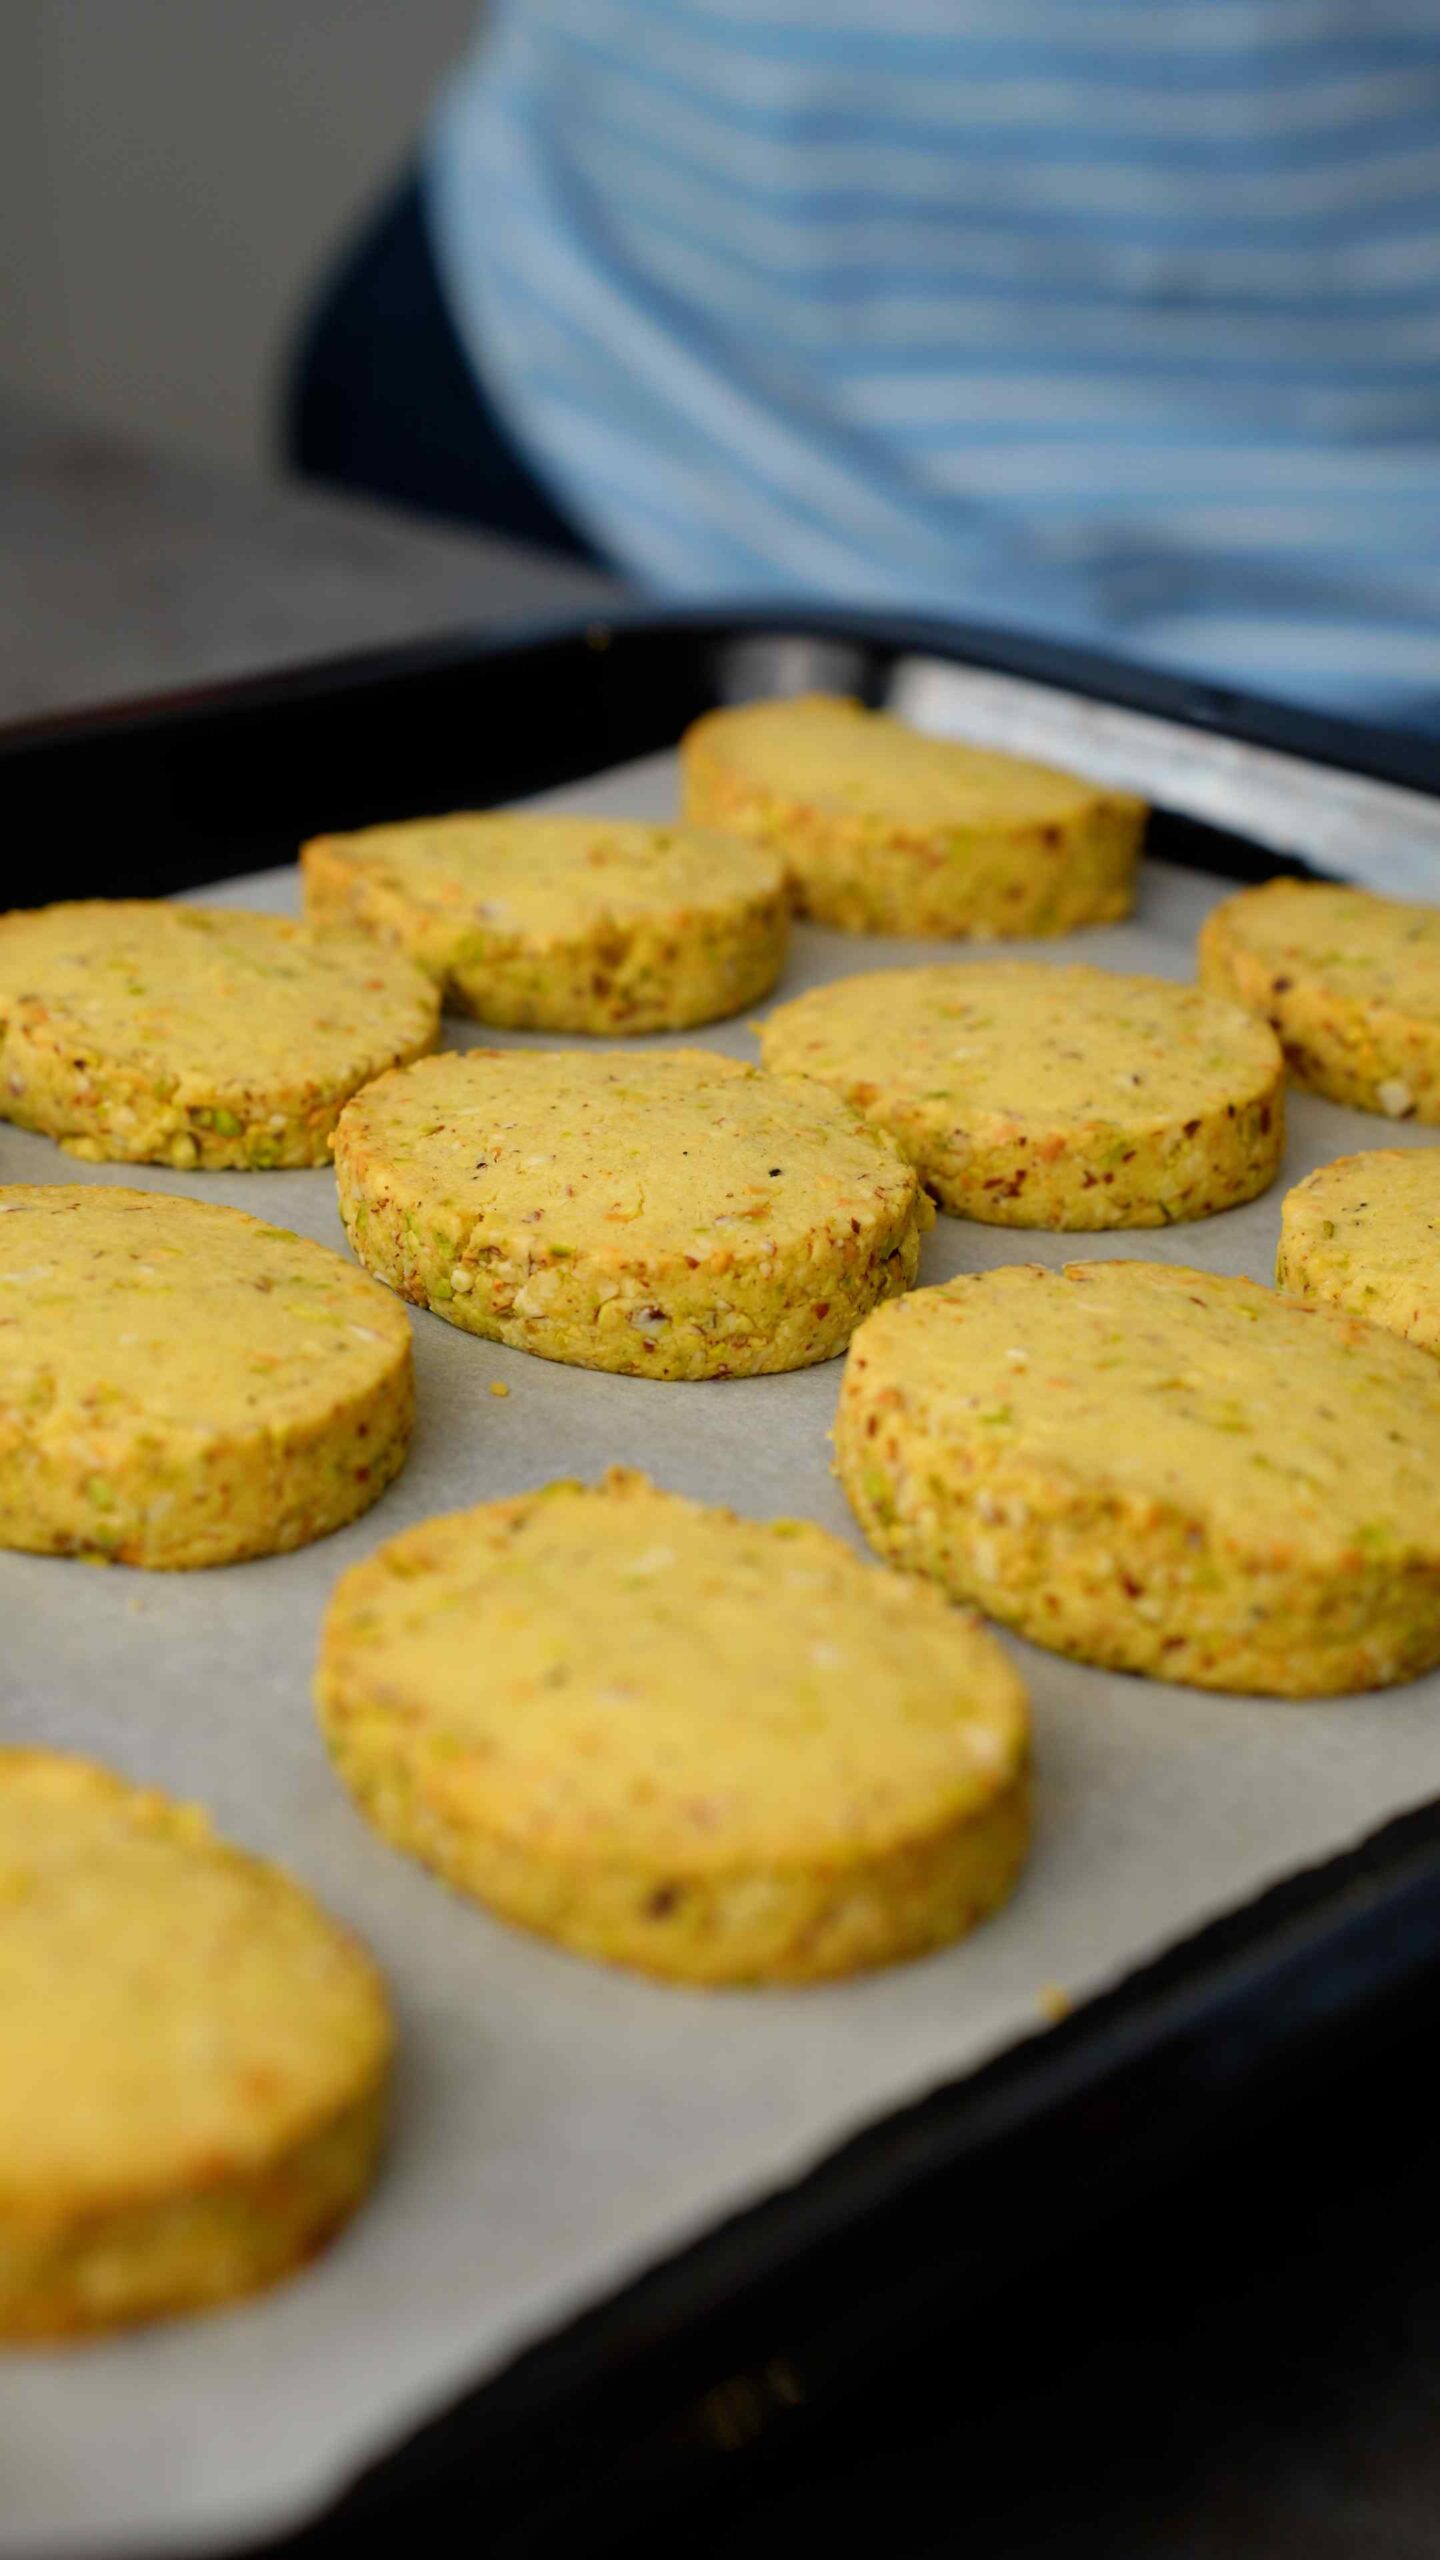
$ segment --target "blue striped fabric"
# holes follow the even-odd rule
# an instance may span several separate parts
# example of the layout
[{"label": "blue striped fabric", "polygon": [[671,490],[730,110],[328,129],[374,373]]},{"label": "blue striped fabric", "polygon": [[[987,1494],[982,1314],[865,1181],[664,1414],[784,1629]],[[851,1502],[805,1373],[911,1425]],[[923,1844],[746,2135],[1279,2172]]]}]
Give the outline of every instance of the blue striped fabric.
[{"label": "blue striped fabric", "polygon": [[476,366],[538,472],[603,549],[657,593],[683,599],[808,597],[990,618],[1320,704],[1440,727],[1440,0],[490,0],[479,42],[439,105],[426,150],[427,205],[443,282]]}]

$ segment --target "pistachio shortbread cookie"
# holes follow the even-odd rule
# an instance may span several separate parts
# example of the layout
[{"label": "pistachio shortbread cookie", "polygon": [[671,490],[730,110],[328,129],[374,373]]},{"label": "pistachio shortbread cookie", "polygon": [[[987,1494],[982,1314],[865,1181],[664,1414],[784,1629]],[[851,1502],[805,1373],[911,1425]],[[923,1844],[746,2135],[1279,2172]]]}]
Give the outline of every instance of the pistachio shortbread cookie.
[{"label": "pistachio shortbread cookie", "polygon": [[1323,1165],[1288,1193],[1283,1203],[1276,1281],[1290,1295],[1341,1309],[1395,1332],[1432,1352],[1440,1352],[1440,1146],[1368,1151]]},{"label": "pistachio shortbread cookie", "polygon": [[329,1136],[342,1103],[374,1074],[435,1047],[439,993],[412,961],[352,933],[331,932],[266,914],[156,902],[95,900],[0,915],[0,1117],[55,1138],[71,1154],[90,1161],[163,1162],[180,1169],[311,1166],[327,1163]]},{"label": "pistachio shortbread cookie", "polygon": [[998,960],[864,973],[818,986],[770,1015],[760,1033],[765,1066],[824,1082],[892,1135],[945,1211],[993,1224],[1072,1230],[1155,1226],[1206,1216],[1252,1198],[1275,1178],[1284,1145],[1283,1062],[1274,1035],[1239,1006],[1185,985],[1086,967]]},{"label": "pistachio shortbread cookie", "polygon": [[61,1185],[0,1187],[0,1545],[157,1567],[206,1566],[297,1547],[351,1520],[373,1502],[404,1462],[413,1418],[411,1325],[394,1299],[327,1248],[223,1206],[118,1187]]},{"label": "pistachio shortbread cookie", "polygon": [[0,2342],[66,2338],[216,2305],[276,2281],[311,2257],[359,2205],[376,2171],[392,2036],[382,1984],[364,1952],[282,1872],[219,1841],[204,1814],[77,1758],[0,1747]]},{"label": "pistachio shortbread cookie", "polygon": [[568,1483],[421,1523],[341,1579],[324,1628],[317,1689],[322,1725],[338,1767],[376,1828],[501,1915],[586,1954],[689,1982],[808,1981],[914,1956],[956,1939],[1011,1889],[1028,1834],[1026,1698],[1019,1678],[995,1642],[927,1587],[871,1566],[810,1522],[758,1523],[654,1489],[642,1476],[615,1470],[595,1489]]},{"label": "pistachio shortbread cookie", "polygon": [[947,1589],[1062,1654],[1197,1686],[1300,1696],[1373,1688],[1412,1678],[1440,1662],[1440,1373],[1425,1353],[1351,1317],[1297,1305],[1251,1282],[1158,1263],[1097,1261],[1053,1271],[1031,1264],[964,1276],[879,1312],[856,1334],[835,1425],[838,1472],[868,1540],[889,1562],[931,1574]]},{"label": "pistachio shortbread cookie", "polygon": [[411,955],[453,1001],[488,1023],[563,1032],[646,1033],[686,1028],[731,1015],[770,992],[784,963],[789,913],[782,863],[774,854],[713,829],[495,811],[450,816],[313,839],[302,851],[307,911],[317,923],[354,925]]},{"label": "pistachio shortbread cookie", "polygon": [[822,922],[856,932],[943,937],[1005,938],[1051,936],[1129,914],[1147,811],[1140,799],[1013,756],[927,735],[847,698],[819,695],[746,704],[709,713],[688,730],[681,751],[685,811],[689,819],[738,832],[783,856],[798,909]]},{"label": "pistachio shortbread cookie", "polygon": [[1207,918],[1199,939],[1201,975],[1206,986],[1235,997],[1272,1024],[1297,1082],[1335,1101],[1392,1118],[1440,1123],[1440,908],[1396,901],[1346,885],[1281,878],[1223,901]]},{"label": "pistachio shortbread cookie", "polygon": [[716,1053],[684,1049],[627,1056],[608,1051],[472,1050],[427,1061],[376,1081],[344,1111],[334,1139],[341,1211],[355,1253],[378,1278],[462,1328],[565,1363],[674,1380],[749,1375],[799,1368],[835,1355],[873,1305],[912,1284],[932,1208],[915,1174],[889,1139],[815,1084],[768,1076]]}]

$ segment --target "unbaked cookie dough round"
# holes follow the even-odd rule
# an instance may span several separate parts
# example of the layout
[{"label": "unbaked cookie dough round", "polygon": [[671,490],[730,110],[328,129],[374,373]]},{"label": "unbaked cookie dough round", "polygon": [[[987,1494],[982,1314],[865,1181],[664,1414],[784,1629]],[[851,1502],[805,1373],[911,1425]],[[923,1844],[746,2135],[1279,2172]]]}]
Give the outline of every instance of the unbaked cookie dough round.
[{"label": "unbaked cookie dough round", "polygon": [[596,1489],[568,1482],[420,1524],[341,1578],[324,1627],[317,1686],[321,1723],[340,1771],[378,1830],[500,1914],[586,1955],[689,1982],[804,1982],[918,1955],[959,1937],[1010,1891],[1028,1841],[1027,1714],[1023,1684],[995,1642],[928,1588],[877,1569],[808,1521],[755,1522],[654,1489],[642,1476],[615,1470]]},{"label": "unbaked cookie dough round", "polygon": [[1203,1217],[1250,1199],[1274,1180],[1284,1147],[1283,1062],[1274,1035],[1239,1006],[1189,986],[1092,968],[998,960],[867,972],[820,986],[781,1006],[760,1028],[766,1068],[818,1079],[889,1132],[944,1210],[958,1216],[1016,1227],[1081,1230],[1156,1226]]},{"label": "unbaked cookie dough round", "polygon": [[769,993],[781,971],[788,934],[789,908],[782,864],[773,853],[712,829],[595,818],[497,812],[450,816],[316,838],[301,851],[307,911],[317,923],[353,925],[406,952],[460,1005],[484,1021],[506,1026],[615,1035],[687,1028],[733,1014]]},{"label": "unbaked cookie dough round", "polygon": [[932,1208],[915,1175],[888,1138],[814,1084],[770,1077],[716,1053],[685,1049],[639,1054],[475,1049],[422,1062],[372,1084],[342,1114],[334,1144],[342,1218],[357,1256],[378,1278],[462,1328],[557,1361],[669,1380],[751,1375],[802,1367],[835,1356],[872,1306],[912,1284]]},{"label": "unbaked cookie dough round", "polygon": [[130,1189],[60,1184],[0,1187],[0,1545],[161,1568],[214,1565],[300,1546],[363,1513],[397,1472],[406,1454],[413,1417],[411,1325],[396,1301],[328,1249],[227,1207]]},{"label": "unbaked cookie dough round", "polygon": [[214,2306],[272,2283],[309,2259],[361,2203],[376,2170],[392,2042],[385,1995],[369,1958],[287,1875],[217,1840],[204,1813],[69,1756],[0,1747],[0,2342],[66,2338]]},{"label": "unbaked cookie dough round", "polygon": [[942,937],[1046,937],[1124,916],[1131,910],[1147,807],[1138,798],[1014,756],[929,736],[847,698],[816,695],[730,707],[707,714],[687,732],[681,747],[684,810],[689,819],[743,834],[783,856],[798,909],[820,921],[855,932]]},{"label": "unbaked cookie dough round", "polygon": [[1440,1146],[1358,1152],[1320,1167],[1287,1194],[1283,1204],[1275,1283],[1290,1296],[1338,1308],[1394,1332],[1433,1353],[1440,1353]]},{"label": "unbaked cookie dough round", "polygon": [[326,1164],[330,1132],[343,1101],[378,1072],[435,1047],[439,993],[414,963],[353,933],[336,933],[266,914],[155,901],[94,900],[0,915],[0,1117],[55,1138],[72,1155],[92,1161],[163,1162],[178,1168],[276,1168]]},{"label": "unbaked cookie dough round", "polygon": [[1010,1267],[959,1278],[879,1312],[855,1337],[835,1429],[839,1475],[868,1540],[890,1563],[921,1572],[1042,1644],[1089,1661],[1204,1687],[1300,1696],[1373,1688],[1412,1678],[1440,1662],[1440,1373],[1427,1355],[1354,1318],[1294,1304],[1249,1281],[1153,1262]]},{"label": "unbaked cookie dough round", "polygon": [[1280,878],[1227,899],[1208,915],[1199,940],[1202,983],[1239,1000],[1272,1023],[1296,1081],[1334,1101],[1394,1118],[1440,1123],[1440,908],[1396,901],[1345,885]]}]

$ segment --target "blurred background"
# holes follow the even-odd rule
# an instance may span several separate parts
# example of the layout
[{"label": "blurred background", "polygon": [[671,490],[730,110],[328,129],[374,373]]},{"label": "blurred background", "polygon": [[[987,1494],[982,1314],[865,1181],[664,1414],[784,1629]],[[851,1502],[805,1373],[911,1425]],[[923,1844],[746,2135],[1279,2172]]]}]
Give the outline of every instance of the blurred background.
[{"label": "blurred background", "polygon": [[[280,633],[259,589],[245,658],[451,622],[487,582],[452,538],[486,536],[505,598],[523,544],[551,602],[615,578],[665,601],[856,605],[997,626],[1312,709],[1440,735],[1440,10],[1436,0],[944,0],[487,0],[449,0],[0,0],[0,466],[19,403],[126,449],[290,502],[322,496],[304,524],[324,551],[340,491],[368,502],[348,521],[438,540],[398,623],[346,605],[323,628],[306,593]],[[31,441],[0,481],[0,534],[49,611],[61,538],[86,556],[72,461]],[[35,692],[0,594],[0,698],[28,708]],[[124,526],[141,584],[167,544],[131,507]],[[302,533],[295,513],[270,525],[282,558]],[[43,558],[32,499],[39,481],[51,510]],[[195,484],[171,481],[165,503],[197,510]]]},{"label": "blurred background", "polygon": [[474,0],[179,0],[4,0],[0,8],[0,389],[56,403],[80,420],[188,458],[256,472],[275,463],[274,403],[287,333],[323,268],[413,150],[418,127],[442,76],[461,52],[475,22]]}]

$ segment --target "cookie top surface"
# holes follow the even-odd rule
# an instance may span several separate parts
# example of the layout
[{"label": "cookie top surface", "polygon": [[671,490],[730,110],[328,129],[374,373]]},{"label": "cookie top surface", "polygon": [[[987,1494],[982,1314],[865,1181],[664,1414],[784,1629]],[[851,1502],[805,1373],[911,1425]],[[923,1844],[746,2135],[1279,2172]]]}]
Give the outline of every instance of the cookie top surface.
[{"label": "cookie top surface", "polygon": [[385,826],[321,840],[327,850],[439,921],[542,940],[566,940],[613,919],[634,920],[720,910],[778,895],[784,878],[779,858],[715,829],[585,817],[463,814]]},{"label": "cookie top surface", "polygon": [[340,1582],[322,1642],[322,1682],[356,1714],[370,1704],[395,1721],[404,1750],[425,1757],[427,1789],[442,1790],[450,1817],[499,1831],[538,1854],[691,1873],[864,1856],[977,1811],[1018,1774],[1027,1743],[1023,1684],[994,1640],[929,1588],[870,1565],[812,1522],[752,1522],[653,1488],[642,1476],[616,1470],[597,1488],[568,1483],[426,1522],[394,1539]]},{"label": "cookie top surface", "polygon": [[1433,1253],[1440,1242],[1440,1149],[1440,1145],[1368,1150],[1337,1158],[1317,1168],[1287,1194],[1282,1208],[1286,1226],[1310,1230],[1327,1239],[1330,1226],[1341,1227],[1379,1250],[1423,1248]]},{"label": "cookie top surface", "polygon": [[130,1065],[146,1074],[174,1076],[182,1104],[192,1079],[199,1099],[230,1088],[351,1087],[376,1066],[432,1041],[440,1012],[438,993],[412,961],[361,936],[238,909],[200,908],[158,901],[94,900],[0,916],[0,1034],[8,1011],[28,1018],[42,1013],[60,1038],[77,1042],[95,1067]]},{"label": "cookie top surface", "polygon": [[971,964],[881,970],[827,983],[780,1007],[762,1027],[766,1066],[923,1109],[938,1118],[952,1112],[1061,1130],[1111,1123],[1126,1130],[1168,1126],[1249,1098],[1276,1083],[1282,1060],[1272,1031],[1240,1006],[1194,987],[1085,966],[987,960]]},{"label": "cookie top surface", "polygon": [[383,1991],[366,1954],[284,1874],[219,1842],[201,1811],[128,1784],[91,1763],[42,1751],[0,1747],[0,2202],[40,2210],[140,2200],[265,2162],[380,2084],[391,2040]]},{"label": "cookie top surface", "polygon": [[714,1051],[677,1049],[642,1054],[474,1049],[427,1059],[378,1079],[345,1109],[336,1149],[365,1185],[418,1201],[481,1238],[533,1229],[537,1249],[611,1255],[710,1253],[720,1245],[757,1255],[795,1245],[831,1219],[855,1220],[857,1233],[917,1196],[917,1179],[888,1138],[815,1083],[769,1076]]},{"label": "cookie top surface", "polygon": [[[1432,1342],[1440,1338],[1440,1147],[1370,1150],[1324,1164],[1288,1193],[1282,1207],[1282,1286],[1294,1276],[1386,1324],[1405,1313],[1413,1319],[1400,1328]],[[1372,1309],[1365,1301],[1372,1291],[1376,1302]]]},{"label": "cookie top surface", "polygon": [[757,788],[827,811],[891,820],[898,829],[943,825],[1025,828],[1070,822],[1101,796],[1138,807],[1128,794],[1106,793],[1078,776],[1002,753],[928,735],[846,697],[816,696],[760,702],[708,715],[700,725],[705,753]]},{"label": "cookie top surface", "polygon": [[1317,982],[1347,1002],[1388,1006],[1401,1012],[1440,1019],[1440,908],[1397,901],[1342,884],[1277,879],[1227,900],[1211,914],[1213,939],[1240,949],[1277,978]]},{"label": "cookie top surface", "polygon": [[0,1187],[0,1432],[83,1432],[99,1462],[114,1437],[164,1427],[201,1438],[305,1422],[368,1389],[410,1355],[409,1321],[392,1295],[327,1248],[221,1205],[126,1188],[55,1184]]},{"label": "cookie top surface", "polygon": [[1317,1559],[1440,1551],[1434,1484],[1440,1477],[1440,1378],[1429,1355],[1352,1317],[1293,1304],[1251,1281],[1162,1263],[1077,1262],[1058,1272],[1023,1264],[958,1278],[877,1311],[858,1333],[851,1359],[865,1356],[868,1392],[897,1388],[903,1414],[934,1438],[984,1450],[986,1468],[1032,1470],[1070,1488],[1103,1489],[1141,1502],[1201,1512],[1240,1554],[1302,1549]]}]

